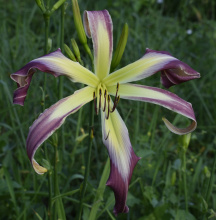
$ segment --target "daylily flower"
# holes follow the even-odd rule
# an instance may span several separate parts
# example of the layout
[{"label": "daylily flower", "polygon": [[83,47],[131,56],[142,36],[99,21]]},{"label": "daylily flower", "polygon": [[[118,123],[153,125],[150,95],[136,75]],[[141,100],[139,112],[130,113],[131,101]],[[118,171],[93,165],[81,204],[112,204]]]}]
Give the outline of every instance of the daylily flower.
[{"label": "daylily flower", "polygon": [[[94,54],[94,73],[82,66],[77,62],[71,61],[62,54],[60,48],[56,51],[31,61],[21,69],[11,75],[12,79],[17,82],[18,87],[14,93],[14,104],[24,105],[24,101],[33,75],[37,69],[43,72],[50,73],[56,77],[64,75],[73,82],[83,83],[87,86],[77,91],[72,95],[62,99],[43,112],[29,129],[29,133],[27,139],[27,153],[34,169],[39,174],[43,174],[47,170],[38,164],[34,158],[35,152],[44,141],[53,134],[53,132],[61,126],[67,116],[79,110],[82,106],[94,99],[97,114],[101,112],[102,132],[102,136],[103,142],[107,148],[110,159],[111,169],[107,185],[111,187],[114,192],[116,201],[114,209],[115,214],[129,211],[126,203],[128,188],[132,173],[135,166],[140,158],[136,156],[132,148],[127,128],[116,108],[120,98],[142,101],[157,104],[180,114],[192,120],[192,124],[188,128],[180,129],[172,125],[167,119],[163,119],[168,129],[177,134],[182,135],[193,131],[197,125],[192,105],[171,92],[158,88],[128,83],[143,79],[161,71],[161,80],[163,85],[168,88],[173,85],[181,83],[192,79],[199,78],[199,74],[186,64],[172,56],[168,52],[160,51],[156,51],[148,49],[142,58],[110,74],[110,65],[112,57],[113,45],[113,31],[112,20],[107,10],[101,11],[84,11],[84,26],[87,36],[92,38]],[[110,95],[114,96],[113,102]]]}]

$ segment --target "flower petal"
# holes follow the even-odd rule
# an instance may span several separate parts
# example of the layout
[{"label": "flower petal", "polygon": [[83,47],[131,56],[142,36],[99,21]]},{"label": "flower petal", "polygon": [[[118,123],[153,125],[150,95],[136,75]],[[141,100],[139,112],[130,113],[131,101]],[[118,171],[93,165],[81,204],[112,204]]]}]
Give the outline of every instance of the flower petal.
[{"label": "flower petal", "polygon": [[114,112],[110,114],[108,119],[106,119],[105,113],[101,111],[102,127],[103,142],[107,148],[110,158],[111,169],[109,178],[106,184],[111,187],[114,192],[116,201],[114,209],[114,214],[116,215],[123,212],[128,212],[129,209],[126,205],[126,201],[127,197],[128,187],[132,174],[134,168],[140,158],[136,156],[133,150],[131,145],[127,128],[125,124],[116,109]]},{"label": "flower petal", "polygon": [[62,99],[48,109],[44,111],[34,123],[31,127],[30,127],[26,145],[27,149],[27,153],[29,158],[32,163],[33,167],[38,174],[43,174],[47,170],[42,167],[34,160],[34,156],[36,151],[42,143],[52,135],[54,131],[60,127],[64,121],[67,116],[74,113],[78,110],[85,104],[93,99],[93,93],[94,89],[90,87],[86,87],[77,91],[72,95],[63,99]]},{"label": "flower petal", "polygon": [[94,53],[94,62],[95,72],[99,79],[101,80],[109,74],[111,59],[112,59],[113,43],[113,28],[111,16],[107,10],[102,10],[104,11],[85,11],[84,16],[84,26],[86,33],[88,37],[92,37]]},{"label": "flower petal", "polygon": [[87,69],[82,66],[77,62],[72,61],[67,58],[62,54],[60,48],[54,52],[33,60],[26,65],[22,69],[10,75],[12,79],[17,82],[18,87],[14,93],[14,103],[16,104],[23,105],[27,94],[28,89],[30,85],[33,74],[36,72],[36,69],[40,70],[40,71],[49,73],[57,77],[63,75],[67,77],[74,82],[80,82],[88,85],[94,87],[96,87],[98,80],[97,76]]},{"label": "flower petal", "polygon": [[[121,98],[126,99],[137,100],[141,101],[148,102],[160,105],[164,107],[180,114],[184,116],[193,120],[192,124],[188,127],[186,128],[180,129],[172,125],[167,119],[163,118],[163,120],[168,129],[174,133],[181,135],[186,134],[191,132],[195,129],[197,125],[196,120],[193,109],[191,104],[185,101],[176,95],[168,91],[158,88],[151,87],[134,84],[121,84],[119,87],[118,96],[119,94]],[[113,95],[117,94],[116,93],[116,86],[110,86],[112,87],[107,87],[109,93]]]},{"label": "flower petal", "polygon": [[124,67],[114,72],[106,77],[103,81],[107,86],[115,85],[118,83],[123,83],[135,81],[148,77],[154,74],[159,71],[163,71],[162,72],[161,80],[163,85],[168,88],[172,85],[184,82],[192,79],[199,78],[200,74],[187,65],[176,58],[172,56],[167,52],[161,51],[156,51],[147,49],[145,55],[140,59],[135,62]]}]

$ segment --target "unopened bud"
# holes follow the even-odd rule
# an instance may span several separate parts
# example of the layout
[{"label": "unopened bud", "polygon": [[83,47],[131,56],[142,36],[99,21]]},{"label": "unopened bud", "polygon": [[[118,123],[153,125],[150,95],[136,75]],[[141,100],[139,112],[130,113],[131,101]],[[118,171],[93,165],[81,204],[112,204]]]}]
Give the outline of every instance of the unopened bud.
[{"label": "unopened bud", "polygon": [[64,48],[65,52],[67,55],[71,60],[76,62],[77,61],[73,53],[69,47],[65,44],[64,43]]},{"label": "unopened bud", "polygon": [[128,26],[126,22],[125,24],[122,31],[117,47],[112,60],[111,67],[111,71],[112,71],[117,67],[120,62],[125,49],[128,37]]},{"label": "unopened bud", "polygon": [[47,46],[48,52],[51,50],[52,46],[52,39],[50,38],[48,38],[48,48]]},{"label": "unopened bud", "polygon": [[78,6],[78,1],[76,0],[72,0],[72,8],[74,16],[74,20],[76,29],[78,34],[78,37],[80,41],[82,44],[86,44],[87,43],[87,39],[85,33],[82,21],[80,13],[79,4]]},{"label": "unopened bud", "polygon": [[71,39],[71,42],[74,53],[79,62],[81,62],[80,51],[78,46],[75,40],[76,39]]},{"label": "unopened bud", "polygon": [[204,167],[203,171],[206,177],[209,178],[210,178],[211,174],[207,166],[204,166]]},{"label": "unopened bud", "polygon": [[51,14],[59,8],[66,0],[60,0],[54,4],[51,10]]},{"label": "unopened bud", "polygon": [[79,143],[83,141],[88,135],[86,132],[85,134],[83,134],[79,136],[76,138],[76,142],[80,142]]},{"label": "unopened bud", "polygon": [[171,185],[174,186],[176,181],[176,172],[174,171],[171,176]]},{"label": "unopened bud", "polygon": [[190,142],[191,137],[191,133],[187,134],[186,134],[182,136],[183,148],[185,150],[187,150],[188,147]]},{"label": "unopened bud", "polygon": [[43,13],[44,13],[46,9],[45,8],[43,2],[40,0],[35,0],[36,3]]}]

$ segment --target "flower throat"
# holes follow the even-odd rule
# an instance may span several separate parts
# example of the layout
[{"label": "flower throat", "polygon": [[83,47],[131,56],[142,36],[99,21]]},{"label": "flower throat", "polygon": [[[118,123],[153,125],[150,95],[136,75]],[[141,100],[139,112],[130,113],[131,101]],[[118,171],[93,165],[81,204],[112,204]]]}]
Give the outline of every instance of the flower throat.
[{"label": "flower throat", "polygon": [[[114,102],[112,101],[108,92],[105,85],[103,83],[99,83],[99,84],[93,93],[93,96],[95,108],[96,114],[98,114],[100,109],[104,112],[106,112],[106,119],[108,119],[110,113],[114,112],[118,103],[120,99],[120,96],[118,96],[119,84],[118,82],[116,88],[116,93],[115,97]],[[96,99],[97,97],[97,101]]]}]

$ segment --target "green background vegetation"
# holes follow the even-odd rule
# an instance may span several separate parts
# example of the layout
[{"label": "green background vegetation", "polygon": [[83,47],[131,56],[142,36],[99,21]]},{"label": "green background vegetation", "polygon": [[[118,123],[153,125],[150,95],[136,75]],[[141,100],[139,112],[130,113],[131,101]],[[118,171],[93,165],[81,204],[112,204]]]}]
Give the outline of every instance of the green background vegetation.
[{"label": "green background vegetation", "polygon": [[[166,128],[161,119],[163,115],[180,127],[189,124],[189,120],[156,105],[131,101],[121,100],[118,106],[119,111],[127,125],[134,151],[142,158],[137,165],[134,171],[128,195],[127,203],[130,209],[130,213],[118,215],[117,219],[145,220],[198,219],[207,219],[212,213],[212,219],[216,208],[215,172],[212,168],[215,156],[216,138],[215,112],[216,106],[216,5],[215,1],[205,0],[196,1],[188,0],[176,1],[166,0],[160,5],[156,0],[87,1],[79,0],[80,10],[101,10],[106,8],[112,16],[114,29],[114,50],[120,36],[123,25],[126,21],[129,26],[129,39],[120,66],[128,64],[140,58],[145,52],[145,48],[168,51],[173,55],[201,73],[201,78],[170,88],[171,92],[192,103],[198,123],[197,129],[192,133],[189,146],[185,155],[182,137],[172,133]],[[35,74],[24,107],[12,105],[12,96],[16,85],[10,78],[10,74],[16,71],[33,59],[43,55],[44,39],[44,31],[43,18],[41,12],[34,1],[8,1],[0,0],[0,123],[0,219],[47,219],[48,188],[47,183],[47,175],[39,176],[33,171],[25,150],[25,140],[27,136],[29,127],[42,111],[41,103],[44,73]],[[65,123],[65,134],[66,143],[64,149],[59,148],[60,167],[59,172],[59,181],[60,193],[66,193],[79,188],[82,182],[85,166],[84,155],[88,145],[88,138],[77,141],[76,132],[78,113],[68,117]],[[102,142],[101,133],[100,117],[95,117],[95,138],[93,142],[93,153],[91,159],[90,175],[84,203],[83,220],[88,220],[98,187],[107,158],[107,151]],[[97,214],[97,219],[115,219],[112,211],[114,204],[113,192],[107,187],[100,195],[101,202]],[[76,31],[74,26],[71,2],[68,0],[65,19],[65,37],[64,42],[69,45],[72,37],[76,39],[79,45]],[[51,16],[50,35],[52,42],[51,52],[59,48],[60,30],[60,9]],[[77,212],[80,193],[62,197],[67,219],[73,219]],[[47,82],[46,107],[58,101],[58,79],[48,75]],[[64,97],[73,93],[80,85],[64,80]],[[138,82],[147,85],[161,87],[159,74]],[[88,105],[82,110],[81,127],[88,134]],[[53,135],[47,142],[51,165],[54,155],[53,142],[57,135]],[[84,64],[90,66],[90,61],[79,44]],[[43,163],[44,153],[43,145],[37,155],[38,160]],[[75,144],[77,149],[74,155],[72,154]],[[184,185],[184,173],[187,177]],[[211,176],[213,184],[209,185]],[[82,137],[82,131],[77,135]],[[187,189],[187,198],[184,197]],[[184,165],[184,158],[186,163],[186,169]],[[208,190],[210,197],[206,196]]]}]

